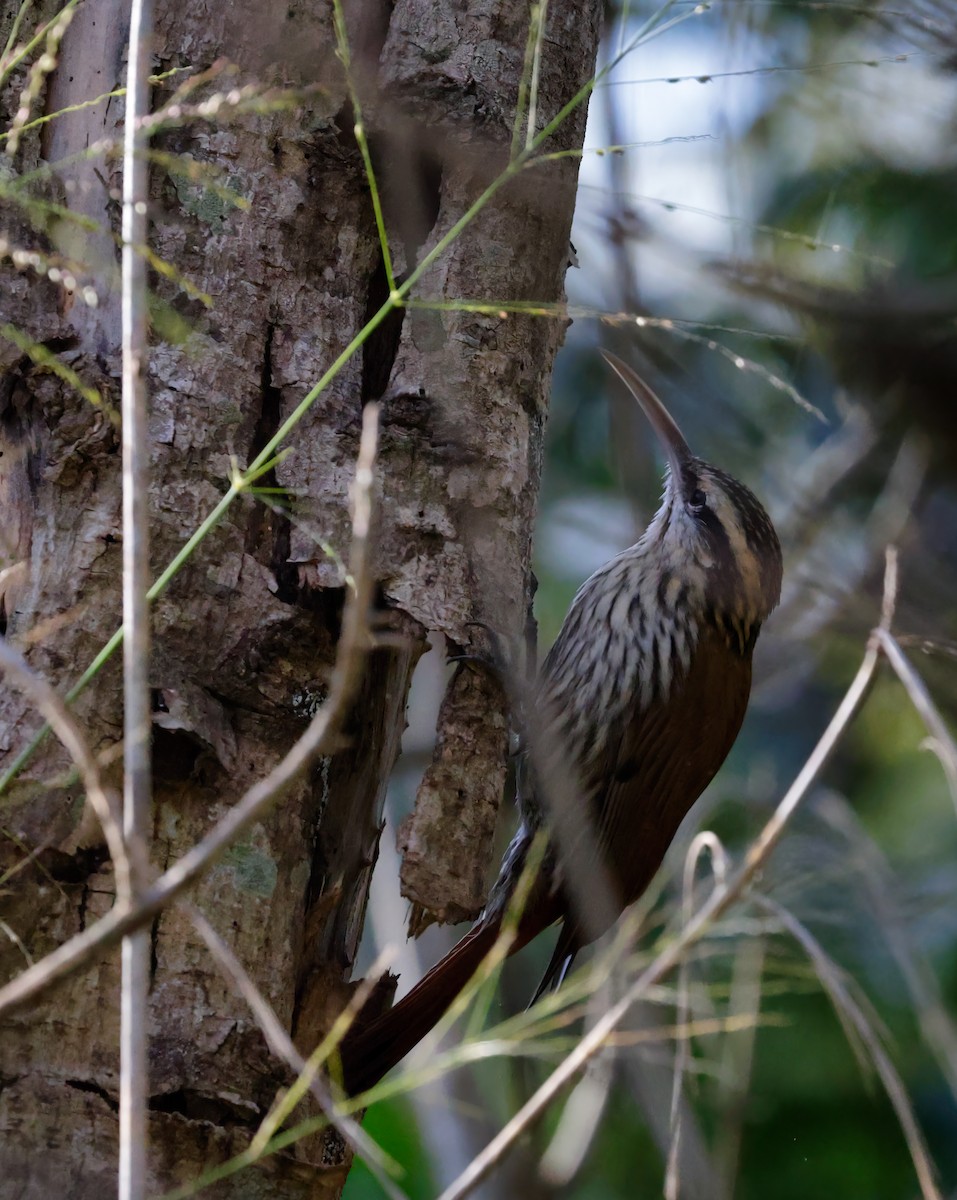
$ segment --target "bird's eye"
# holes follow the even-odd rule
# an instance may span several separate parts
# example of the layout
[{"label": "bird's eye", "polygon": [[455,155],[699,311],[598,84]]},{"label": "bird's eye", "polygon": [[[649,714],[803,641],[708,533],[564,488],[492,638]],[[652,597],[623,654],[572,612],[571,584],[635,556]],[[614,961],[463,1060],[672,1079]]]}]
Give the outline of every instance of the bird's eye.
[{"label": "bird's eye", "polygon": [[700,488],[696,488],[691,495],[689,502],[689,506],[692,511],[699,514],[706,506],[706,495]]}]

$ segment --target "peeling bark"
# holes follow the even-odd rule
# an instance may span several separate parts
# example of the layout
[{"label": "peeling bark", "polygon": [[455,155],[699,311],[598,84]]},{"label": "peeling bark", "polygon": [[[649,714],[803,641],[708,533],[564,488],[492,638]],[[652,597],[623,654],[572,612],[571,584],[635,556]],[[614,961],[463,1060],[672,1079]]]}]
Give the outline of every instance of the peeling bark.
[{"label": "peeling bark", "polygon": [[[560,322],[414,309],[386,324],[345,367],[293,433],[290,452],[262,482],[296,497],[284,511],[248,499],[236,503],[154,607],[155,795],[152,859],[160,869],[188,850],[249,785],[284,756],[323,695],[336,643],[344,580],[335,556],[349,544],[348,497],[364,400],[383,403],[376,572],[382,600],[381,631],[341,751],[322,763],[197,885],[193,895],[308,1053],[348,994],[389,774],[398,753],[409,683],[429,630],[469,647],[477,620],[511,638],[523,627],[529,597],[531,536],[551,364],[563,332]],[[150,363],[153,555],[160,571],[221,497],[234,460],[247,464],[385,298],[384,270],[326,4],[271,7],[242,2],[219,8],[191,3],[159,5],[154,69],[207,68],[224,56],[240,69],[210,88],[256,81],[296,87],[321,82],[324,91],[274,112],[168,128],[155,148],[220,171],[220,181],[250,204],[244,212],[200,176],[157,166],[153,179],[153,249],[175,272],[155,275],[155,338]],[[0,562],[1,620],[34,669],[66,691],[117,627],[120,610],[120,490],[118,433],[110,417],[15,347],[0,340]],[[522,6],[473,0],[468,6],[405,1],[345,6],[398,265],[407,269],[459,219],[506,160],[527,27]],[[115,1179],[119,954],[111,953],[0,1030],[0,1196],[99,1198]],[[179,908],[168,910],[152,928],[150,1191],[163,1192],[244,1148],[286,1076]],[[0,316],[51,350],[114,404],[119,385],[115,160],[100,156],[55,168],[46,196],[98,225],[96,233],[48,211],[30,223],[13,207],[0,209],[0,231],[11,243],[70,258],[100,296],[96,309],[81,304],[61,283],[0,264]],[[0,871],[15,870],[0,900],[3,918],[35,959],[93,921],[115,902],[112,869],[78,786],[63,782],[64,754],[48,739],[3,802]],[[438,750],[409,837],[438,868],[414,882],[416,903],[447,918],[480,906],[489,837],[505,774],[506,700],[488,673],[462,668],[443,706]],[[502,193],[429,272],[415,294],[424,299],[560,299],[577,169],[569,160],[527,173]],[[45,97],[51,112],[111,89],[122,80],[125,7],[92,0],[78,9]],[[559,0],[550,6],[539,111],[548,120],[592,70],[600,6]],[[20,173],[68,158],[121,131],[122,101],[115,98],[56,119],[25,138],[13,168]],[[298,1145],[258,1172],[257,1195],[337,1196],[349,1160],[334,1138]],[[122,705],[118,663],[109,663],[75,705],[90,742],[116,776]],[[7,766],[40,725],[20,696],[0,689],[0,755]],[[22,951],[4,939],[0,967],[6,978],[23,968]],[[580,144],[584,111],[564,125],[553,148]],[[209,1189],[218,1198],[249,1194],[241,1175]],[[0,44],[18,5],[0,0]],[[5,118],[17,102],[11,88],[0,98]],[[157,104],[180,79],[157,85]]]},{"label": "peeling bark", "polygon": [[[449,683],[439,714],[435,755],[419,787],[414,813],[403,823],[398,832],[398,845],[402,855],[402,892],[413,901],[409,925],[410,933],[416,937],[434,920],[453,923],[475,918],[485,904],[487,856],[475,850],[491,846],[504,783],[501,767],[506,758],[508,733],[502,686],[489,671],[463,665]],[[483,777],[476,772],[476,763],[487,763],[495,767]]]}]

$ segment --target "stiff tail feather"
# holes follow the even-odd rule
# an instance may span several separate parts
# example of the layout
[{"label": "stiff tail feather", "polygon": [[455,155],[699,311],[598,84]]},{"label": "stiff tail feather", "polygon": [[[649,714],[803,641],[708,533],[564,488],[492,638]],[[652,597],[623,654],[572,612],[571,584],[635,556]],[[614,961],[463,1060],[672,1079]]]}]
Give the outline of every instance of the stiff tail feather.
[{"label": "stiff tail feather", "polygon": [[563,925],[548,965],[527,1007],[531,1008],[545,993],[557,991],[562,985],[573,963],[576,954],[581,944],[581,936],[576,926],[567,921]]},{"label": "stiff tail feather", "polygon": [[[367,1025],[361,1025],[361,1013],[339,1046],[343,1083],[347,1094],[354,1096],[371,1087],[419,1043],[442,1017],[471,978],[496,941],[500,928],[500,921],[477,924],[397,1004]],[[520,947],[515,943],[510,952]]]}]

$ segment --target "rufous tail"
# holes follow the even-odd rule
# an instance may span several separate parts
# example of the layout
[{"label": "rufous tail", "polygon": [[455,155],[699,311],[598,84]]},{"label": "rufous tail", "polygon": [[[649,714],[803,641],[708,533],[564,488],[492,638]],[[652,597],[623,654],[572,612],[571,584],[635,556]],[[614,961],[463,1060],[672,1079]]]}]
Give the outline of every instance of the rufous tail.
[{"label": "rufous tail", "polygon": [[[476,925],[394,1006],[364,1026],[361,1013],[339,1046],[344,1088],[351,1097],[370,1088],[409,1053],[445,1014],[495,943],[501,927],[500,917]],[[558,917],[553,897],[549,895],[549,902],[525,912],[507,954],[513,954],[527,944]]]},{"label": "rufous tail", "polygon": [[[361,1013],[341,1043],[339,1049],[344,1087],[347,1093],[354,1096],[371,1087],[421,1041],[442,1017],[471,978],[496,941],[500,930],[500,922],[496,920],[475,925],[393,1008],[363,1027]],[[530,939],[520,934],[508,952],[513,953]]]}]

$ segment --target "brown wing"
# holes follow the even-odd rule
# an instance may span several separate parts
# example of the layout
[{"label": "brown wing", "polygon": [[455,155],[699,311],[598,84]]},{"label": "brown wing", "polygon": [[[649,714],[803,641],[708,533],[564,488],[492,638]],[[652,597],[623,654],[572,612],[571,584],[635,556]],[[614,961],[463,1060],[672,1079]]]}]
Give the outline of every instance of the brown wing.
[{"label": "brown wing", "polygon": [[748,703],[751,678],[751,657],[731,650],[717,633],[707,630],[697,645],[688,674],[675,682],[667,698],[644,711],[626,714],[619,731],[609,737],[604,754],[589,770],[586,787],[593,797],[593,812],[600,847],[623,906],[635,902],[652,880],[682,820],[720,767],[738,734]]}]

